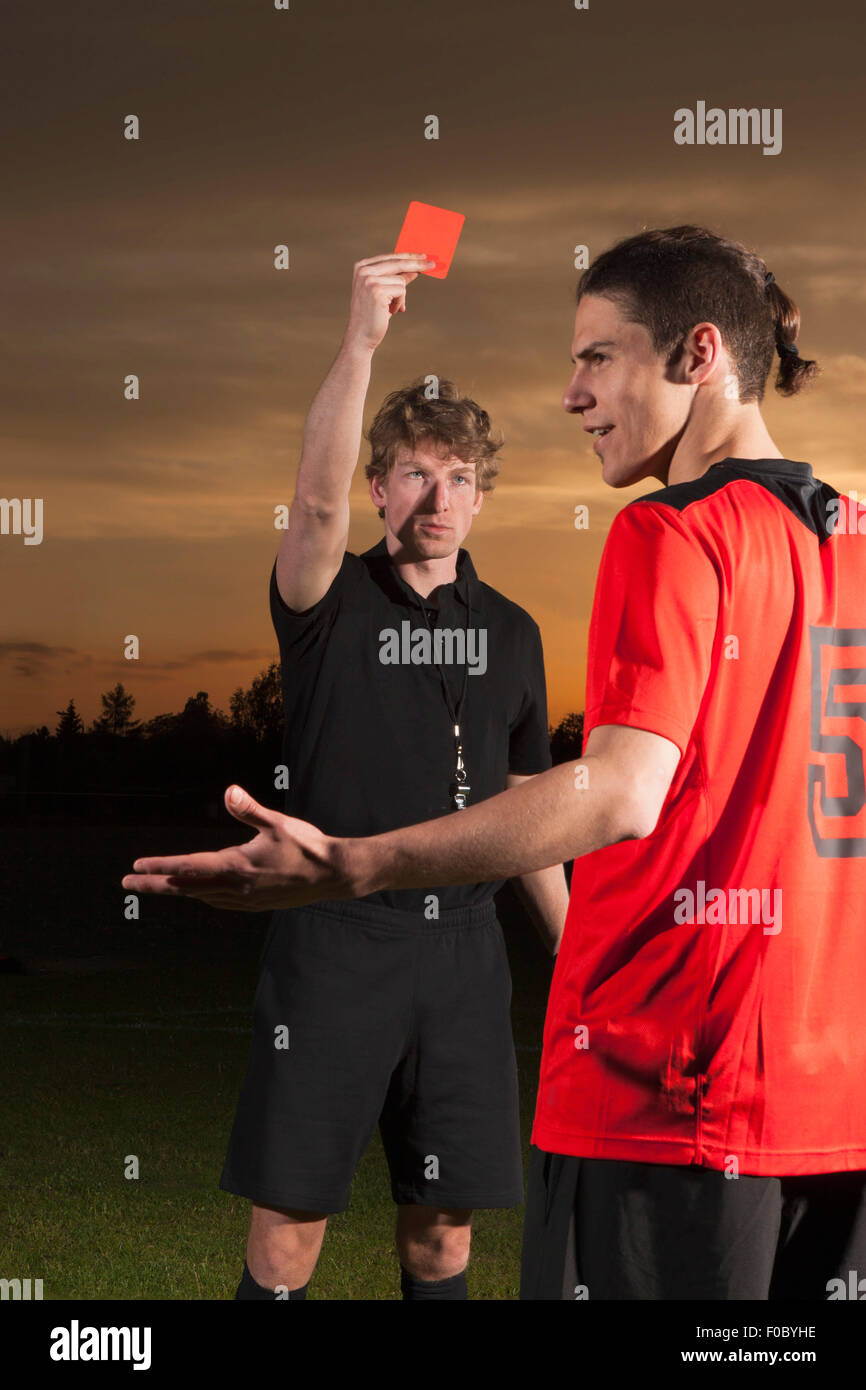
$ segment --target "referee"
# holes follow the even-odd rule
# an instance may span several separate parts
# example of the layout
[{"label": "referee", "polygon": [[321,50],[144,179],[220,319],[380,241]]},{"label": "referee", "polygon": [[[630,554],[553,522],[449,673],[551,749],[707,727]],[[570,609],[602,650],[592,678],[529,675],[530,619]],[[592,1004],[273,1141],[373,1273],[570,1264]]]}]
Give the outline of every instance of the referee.
[{"label": "referee", "polygon": [[[416,255],[366,258],[355,266],[349,324],[339,353],[310,410],[289,524],[271,575],[270,608],[280,647],[289,789],[285,807],[341,835],[364,835],[456,812],[550,767],[543,657],[539,629],[526,612],[479,580],[463,542],[498,469],[487,414],[446,381],[411,386],[388,397],[371,425],[370,492],[385,525],[384,539],[360,556],[347,552],[350,484],[357,460],[372,357],[394,313],[404,311],[407,285],[428,262]],[[521,1205],[523,1186],[516,1065],[510,1025],[511,978],[493,897],[501,880],[440,887],[435,877],[413,891],[374,891],[359,902],[334,901],[274,914],[262,956],[250,1057],[220,1186],[254,1201],[240,1299],[303,1298],[318,1257],[328,1214],[344,1211],[357,1165],[378,1121],[398,1211],[396,1234],[404,1299],[465,1299],[472,1209]],[[569,900],[562,864],[523,876],[520,892],[551,954],[556,952]]]},{"label": "referee", "polygon": [[547,1007],[525,1218],[521,1298],[533,1300],[831,1300],[861,1297],[866,1283],[866,930],[866,626],[866,510],[775,446],[759,408],[777,354],[776,390],[794,396],[818,368],[798,352],[799,312],[762,259],[740,244],[697,226],[643,231],[601,254],[579,280],[566,409],[594,434],[603,477],[612,487],[661,482],[617,513],[604,546],[589,631],[584,756],[454,817],[370,838],[342,839],[260,807],[239,788],[228,789],[226,805],[258,834],[247,844],[214,854],[140,860],[125,886],[196,896],[244,911],[444,880],[452,883],[517,874],[576,856],[569,907]]}]

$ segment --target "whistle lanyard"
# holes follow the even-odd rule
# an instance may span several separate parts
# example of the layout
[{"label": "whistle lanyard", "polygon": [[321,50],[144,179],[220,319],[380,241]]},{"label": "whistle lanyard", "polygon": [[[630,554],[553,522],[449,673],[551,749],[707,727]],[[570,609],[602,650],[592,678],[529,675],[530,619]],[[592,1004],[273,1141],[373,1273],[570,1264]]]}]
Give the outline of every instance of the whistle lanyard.
[{"label": "whistle lanyard", "polygon": [[[467,608],[464,648],[465,666],[462,689],[459,699],[455,704],[452,700],[442,665],[433,659],[439,673],[443,696],[453,730],[455,750],[455,773],[449,785],[449,793],[453,808],[460,811],[466,808],[470,787],[467,768],[464,761],[460,718],[467,693],[469,672],[468,649],[469,626],[471,622],[471,594],[469,576],[466,580]],[[433,632],[425,604],[421,601],[420,606],[424,615],[426,624],[431,634],[431,659],[435,647],[432,640]]]}]

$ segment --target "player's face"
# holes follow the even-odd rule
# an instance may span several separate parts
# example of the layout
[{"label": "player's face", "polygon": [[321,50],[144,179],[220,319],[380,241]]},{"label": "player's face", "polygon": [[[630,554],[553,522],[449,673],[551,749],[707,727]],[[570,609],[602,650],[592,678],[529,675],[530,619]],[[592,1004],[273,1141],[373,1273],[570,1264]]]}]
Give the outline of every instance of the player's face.
[{"label": "player's face", "polygon": [[459,548],[482,504],[484,494],[476,489],[476,473],[474,465],[444,454],[429,442],[421,441],[413,448],[407,446],[399,448],[391,472],[383,480],[371,479],[371,496],[376,506],[385,506],[385,528],[400,541],[403,549],[417,559],[443,558],[451,555]]},{"label": "player's face", "polygon": [[613,301],[604,296],[587,295],[577,307],[571,353],[576,368],[562,399],[567,412],[581,415],[584,429],[612,427],[608,433],[594,438],[592,446],[601,463],[603,480],[612,487],[626,487],[651,476],[666,482],[669,465],[687,421],[692,393],[677,386],[662,358],[655,351],[648,331],[641,325],[626,321]]}]

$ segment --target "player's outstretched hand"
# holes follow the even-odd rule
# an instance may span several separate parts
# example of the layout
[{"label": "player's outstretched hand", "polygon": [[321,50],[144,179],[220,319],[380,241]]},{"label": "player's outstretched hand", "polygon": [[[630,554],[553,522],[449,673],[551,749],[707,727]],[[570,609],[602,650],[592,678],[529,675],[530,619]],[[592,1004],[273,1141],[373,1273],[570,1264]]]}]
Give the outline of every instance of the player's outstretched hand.
[{"label": "player's outstretched hand", "polygon": [[422,255],[402,252],[380,255],[360,260],[354,265],[350,313],[344,341],[355,343],[369,350],[375,350],[384,337],[393,314],[405,311],[407,285],[423,271],[434,267],[437,262]]},{"label": "player's outstretched hand", "polygon": [[122,886],[132,892],[195,897],[214,907],[250,912],[305,905],[318,900],[348,896],[347,888],[334,866],[334,848],[338,842],[308,823],[262,806],[236,784],[226,790],[225,805],[235,818],[258,830],[258,834],[246,843],[211,852],[137,859],[133,865],[134,872],[123,876]]}]

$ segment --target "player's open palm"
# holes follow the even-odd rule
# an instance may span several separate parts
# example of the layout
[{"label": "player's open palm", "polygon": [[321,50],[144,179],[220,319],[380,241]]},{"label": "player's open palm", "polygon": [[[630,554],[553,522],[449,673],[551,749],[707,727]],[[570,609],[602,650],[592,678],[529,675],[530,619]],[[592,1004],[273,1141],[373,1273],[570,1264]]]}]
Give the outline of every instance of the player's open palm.
[{"label": "player's open palm", "polygon": [[[333,839],[306,822],[259,805],[244,789],[235,786],[227,790],[225,804],[233,816],[259,831],[249,842],[212,852],[137,859],[133,866],[134,872],[123,877],[121,885],[133,892],[195,897],[215,907],[250,912],[305,905],[320,899],[344,896],[344,888],[332,862]],[[240,795],[236,804],[231,800],[232,794]]]}]

